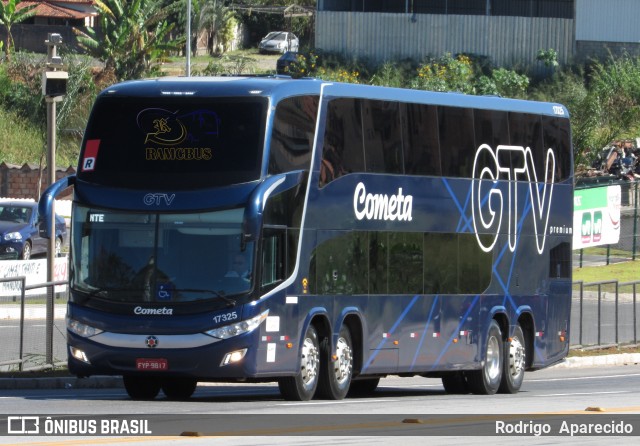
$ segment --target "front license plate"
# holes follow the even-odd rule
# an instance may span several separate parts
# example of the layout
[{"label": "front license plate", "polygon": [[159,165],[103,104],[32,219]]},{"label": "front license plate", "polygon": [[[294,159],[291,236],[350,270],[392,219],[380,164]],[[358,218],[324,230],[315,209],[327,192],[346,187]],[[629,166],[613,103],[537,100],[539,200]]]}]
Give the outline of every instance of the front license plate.
[{"label": "front license plate", "polygon": [[136,358],[136,368],[139,370],[157,371],[161,371],[168,370],[168,363],[167,359],[161,358]]}]

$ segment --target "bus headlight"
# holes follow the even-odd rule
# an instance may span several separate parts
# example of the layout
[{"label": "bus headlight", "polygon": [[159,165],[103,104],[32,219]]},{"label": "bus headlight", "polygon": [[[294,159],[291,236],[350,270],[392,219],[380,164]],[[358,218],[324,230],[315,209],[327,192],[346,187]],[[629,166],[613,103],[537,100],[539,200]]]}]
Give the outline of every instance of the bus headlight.
[{"label": "bus headlight", "polygon": [[102,330],[96,328],[79,322],[73,319],[67,318],[67,329],[73,333],[79,336],[87,338],[102,333]]},{"label": "bus headlight", "polygon": [[255,317],[247,320],[216,328],[205,332],[208,335],[220,339],[225,339],[251,332],[257,328],[267,317],[269,310],[267,310]]}]

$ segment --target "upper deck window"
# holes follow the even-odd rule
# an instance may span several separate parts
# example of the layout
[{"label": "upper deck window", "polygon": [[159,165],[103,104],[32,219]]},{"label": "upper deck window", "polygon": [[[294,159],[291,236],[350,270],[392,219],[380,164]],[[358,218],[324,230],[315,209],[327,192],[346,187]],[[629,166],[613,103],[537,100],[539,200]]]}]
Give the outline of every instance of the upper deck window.
[{"label": "upper deck window", "polygon": [[78,171],[78,178],[90,182],[136,188],[161,187],[175,189],[185,189],[225,185],[251,181],[259,178],[264,140],[266,100],[261,98],[195,98],[191,97],[141,98],[103,97],[95,105],[88,125]]},{"label": "upper deck window", "polygon": [[269,174],[275,174],[297,170],[309,170],[314,139],[319,100],[318,96],[307,95],[287,98],[277,103],[271,139],[269,158]]}]

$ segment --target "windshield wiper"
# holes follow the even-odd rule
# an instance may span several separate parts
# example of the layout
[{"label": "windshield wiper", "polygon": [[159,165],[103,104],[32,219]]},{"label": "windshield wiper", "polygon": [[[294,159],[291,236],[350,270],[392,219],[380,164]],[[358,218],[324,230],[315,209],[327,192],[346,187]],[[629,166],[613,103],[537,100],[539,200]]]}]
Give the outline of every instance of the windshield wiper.
[{"label": "windshield wiper", "polygon": [[226,302],[228,307],[232,307],[236,305],[236,300],[228,297],[225,295],[224,291],[220,291],[205,289],[185,289],[181,288],[174,291],[183,292],[208,293],[220,298]]},{"label": "windshield wiper", "polygon": [[144,290],[140,289],[123,288],[119,288],[113,287],[115,288],[101,288],[95,289],[91,291],[87,291],[78,289],[75,290],[84,292],[87,294],[86,298],[99,297],[108,297],[108,292],[120,292],[124,291],[131,292],[141,292]]}]

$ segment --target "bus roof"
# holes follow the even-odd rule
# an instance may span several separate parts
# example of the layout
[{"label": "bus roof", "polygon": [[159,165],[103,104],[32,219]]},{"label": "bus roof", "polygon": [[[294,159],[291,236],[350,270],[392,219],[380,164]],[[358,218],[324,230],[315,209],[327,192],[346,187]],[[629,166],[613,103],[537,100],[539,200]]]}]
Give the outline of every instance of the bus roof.
[{"label": "bus roof", "polygon": [[184,96],[195,97],[233,97],[246,96],[269,97],[275,102],[285,97],[304,95],[323,95],[329,97],[346,97],[428,104],[458,107],[463,107],[548,115],[563,118],[569,118],[568,110],[562,104],[503,98],[495,96],[479,96],[450,92],[438,92],[366,85],[331,82],[311,78],[293,79],[287,76],[239,77],[166,77],[122,82],[106,88],[99,96],[136,97]]}]

